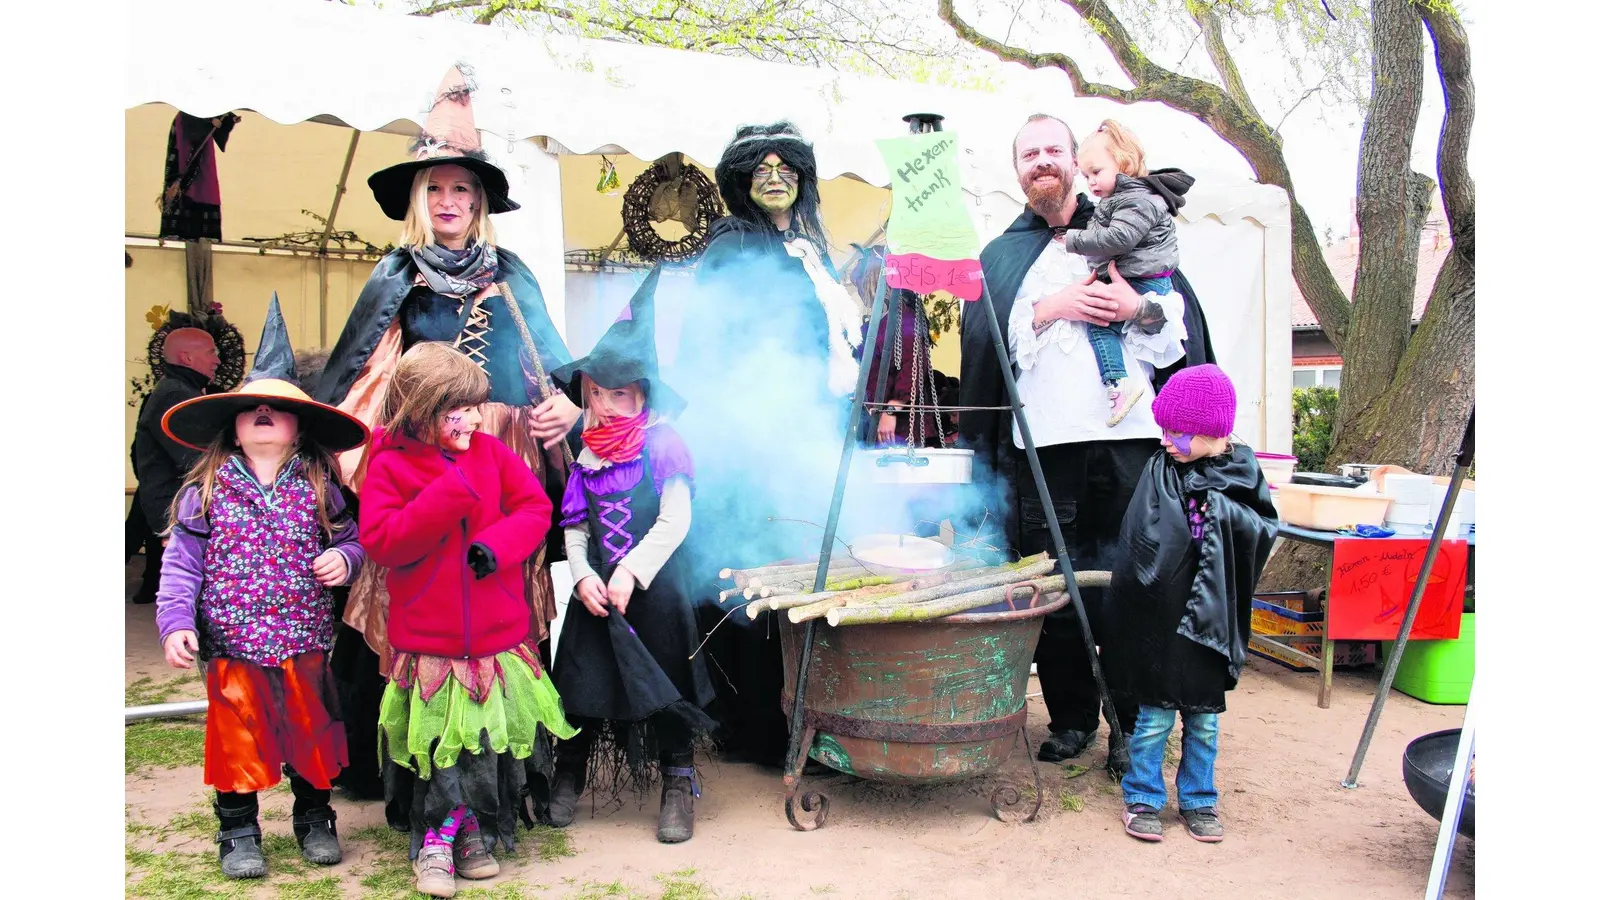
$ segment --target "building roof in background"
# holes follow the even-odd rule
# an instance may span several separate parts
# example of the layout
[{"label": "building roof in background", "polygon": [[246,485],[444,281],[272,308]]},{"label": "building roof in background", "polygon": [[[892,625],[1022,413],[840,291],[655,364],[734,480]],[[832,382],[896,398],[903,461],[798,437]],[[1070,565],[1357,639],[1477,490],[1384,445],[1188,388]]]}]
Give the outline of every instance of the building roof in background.
[{"label": "building roof in background", "polygon": [[[1426,307],[1435,281],[1451,246],[1448,237],[1441,238],[1436,247],[1432,234],[1424,233],[1422,246],[1419,250],[1417,276],[1412,309],[1412,322],[1419,321]],[[1336,280],[1348,296],[1353,289],[1358,259],[1354,240],[1344,240],[1324,249],[1324,255]],[[1319,326],[1318,320],[1295,284],[1292,292],[1291,325],[1296,328]]]}]

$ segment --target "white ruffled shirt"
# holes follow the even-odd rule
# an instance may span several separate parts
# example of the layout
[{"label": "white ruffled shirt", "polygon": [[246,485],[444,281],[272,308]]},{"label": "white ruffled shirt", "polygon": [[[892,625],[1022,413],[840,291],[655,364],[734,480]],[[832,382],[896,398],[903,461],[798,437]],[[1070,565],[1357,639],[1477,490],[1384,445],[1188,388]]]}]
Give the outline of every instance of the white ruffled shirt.
[{"label": "white ruffled shirt", "polygon": [[[1143,393],[1127,416],[1115,428],[1106,425],[1110,407],[1089,340],[1086,322],[1058,320],[1036,335],[1033,327],[1034,307],[1041,299],[1070,285],[1086,281],[1092,269],[1082,256],[1068,252],[1060,239],[1051,240],[1022,281],[1008,322],[1009,347],[1019,371],[1016,382],[1036,447],[1090,441],[1161,437],[1161,431],[1153,419],[1151,378],[1157,368],[1168,366],[1184,357],[1182,341],[1188,337],[1183,321],[1183,296],[1175,291],[1164,296],[1145,294],[1162,306],[1167,320],[1161,331],[1150,336],[1135,328],[1126,328],[1122,337],[1124,360],[1130,382],[1142,386]],[[1018,448],[1024,447],[1019,426],[1013,424],[1013,440]]]},{"label": "white ruffled shirt", "polygon": [[814,245],[803,236],[783,244],[788,254],[801,260],[827,318],[829,353],[828,379],[830,391],[836,396],[844,396],[856,388],[860,363],[855,359],[853,350],[862,344],[861,318],[847,290],[829,275]]}]

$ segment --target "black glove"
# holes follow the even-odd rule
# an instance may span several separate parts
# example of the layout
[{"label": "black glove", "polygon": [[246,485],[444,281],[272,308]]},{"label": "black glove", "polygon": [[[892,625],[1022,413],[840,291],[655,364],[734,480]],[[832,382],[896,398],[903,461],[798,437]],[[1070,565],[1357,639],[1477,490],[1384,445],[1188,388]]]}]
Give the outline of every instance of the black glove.
[{"label": "black glove", "polygon": [[468,564],[477,579],[481,580],[496,570],[497,564],[493,552],[484,544],[475,542],[470,546],[467,557]]}]

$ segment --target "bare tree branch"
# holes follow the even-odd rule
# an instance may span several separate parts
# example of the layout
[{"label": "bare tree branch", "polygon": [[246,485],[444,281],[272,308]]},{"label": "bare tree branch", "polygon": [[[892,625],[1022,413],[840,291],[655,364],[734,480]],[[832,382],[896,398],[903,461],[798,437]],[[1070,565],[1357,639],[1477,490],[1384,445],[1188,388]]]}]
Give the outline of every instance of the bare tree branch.
[{"label": "bare tree branch", "polygon": [[1301,97],[1293,103],[1280,119],[1276,126],[1273,127],[1274,134],[1279,134],[1288,117],[1302,104],[1309,98],[1323,90],[1327,83],[1327,79],[1325,79],[1317,85],[1303,93]]},{"label": "bare tree branch", "polygon": [[1035,54],[1020,48],[1000,43],[981,33],[954,12],[952,0],[940,0],[938,10],[939,17],[948,24],[962,40],[1007,61],[1017,62],[1034,69],[1057,68],[1066,73],[1077,96],[1090,96],[1111,99],[1121,103],[1130,103],[1142,99],[1133,92],[1110,85],[1086,80],[1078,63],[1067,55],[1058,53]]},{"label": "bare tree branch", "polygon": [[1245,114],[1259,119],[1263,118],[1252,103],[1242,77],[1224,41],[1221,19],[1210,4],[1197,0],[1188,5],[1190,13],[1199,27],[1204,38],[1208,56],[1219,74],[1224,89]]},{"label": "bare tree branch", "polygon": [[1467,36],[1458,16],[1445,5],[1425,1],[1413,3],[1434,42],[1436,64],[1443,88],[1446,109],[1438,144],[1438,179],[1454,249],[1464,252],[1469,263],[1475,262],[1475,185],[1467,166],[1467,152],[1475,111],[1475,95]]}]

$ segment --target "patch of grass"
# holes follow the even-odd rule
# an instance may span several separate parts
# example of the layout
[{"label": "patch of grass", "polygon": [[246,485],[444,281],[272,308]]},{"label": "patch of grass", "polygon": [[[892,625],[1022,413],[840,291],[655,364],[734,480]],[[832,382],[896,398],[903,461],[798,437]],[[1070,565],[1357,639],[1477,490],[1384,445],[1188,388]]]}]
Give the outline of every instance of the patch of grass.
[{"label": "patch of grass", "polygon": [[263,853],[266,859],[269,873],[273,875],[283,874],[297,877],[305,875],[309,866],[301,854],[300,848],[293,834],[269,833],[263,835],[261,842]]},{"label": "patch of grass", "polygon": [[204,838],[212,837],[219,827],[213,811],[207,808],[177,814],[172,817],[160,831],[162,841],[175,834]]},{"label": "patch of grass", "polygon": [[575,893],[569,893],[564,900],[605,900],[605,898],[624,898],[624,900],[646,900],[645,896],[640,894],[619,881],[614,881],[608,884],[602,884],[595,882],[587,882]]},{"label": "patch of grass", "polygon": [[414,891],[414,873],[409,861],[410,840],[408,835],[393,830],[384,825],[374,825],[351,832],[345,840],[374,844],[378,850],[371,865],[364,873],[359,883],[365,889],[361,896],[373,900],[390,900],[394,898],[413,898],[422,896]]},{"label": "patch of grass", "polygon": [[1064,811],[1078,812],[1082,812],[1085,807],[1083,798],[1069,792],[1062,790],[1059,795],[1060,808]]},{"label": "patch of grass", "polygon": [[525,829],[523,835],[525,843],[519,845],[519,855],[524,847],[531,847],[534,854],[542,861],[548,862],[563,858],[575,856],[577,852],[571,845],[569,833],[565,830],[542,825],[537,825],[530,829]]},{"label": "patch of grass", "polygon": [[524,885],[515,882],[505,882],[493,887],[468,887],[458,890],[455,896],[458,900],[528,900],[529,895],[525,893]]},{"label": "patch of grass", "polygon": [[290,812],[282,809],[271,809],[261,808],[259,814],[260,818],[265,821],[282,821],[290,818]]},{"label": "patch of grass", "polygon": [[1110,796],[1116,796],[1120,795],[1120,789],[1119,785],[1112,783],[1101,783],[1096,785],[1097,792],[1103,795]]},{"label": "patch of grass", "polygon": [[215,855],[198,853],[155,853],[130,849],[126,853],[127,874],[131,882],[127,885],[126,896],[151,900],[200,900],[204,898],[228,898],[232,900],[242,900],[250,896],[250,886],[243,882],[227,880],[222,874]]},{"label": "patch of grass", "polygon": [[139,679],[125,688],[125,706],[151,705],[168,702],[181,693],[200,694],[204,691],[185,691],[189,686],[203,684],[203,678],[197,670],[187,674],[180,675],[158,682],[147,676]]},{"label": "patch of grass", "polygon": [[692,867],[670,873],[655,876],[655,880],[662,884],[664,891],[658,900],[716,900],[716,894],[712,889],[703,884],[696,878],[697,872]]},{"label": "patch of grass", "polygon": [[837,889],[831,884],[815,885],[810,888],[811,893],[821,895],[835,893]]},{"label": "patch of grass", "polygon": [[181,766],[200,765],[203,761],[204,727],[191,724],[177,724],[160,721],[144,721],[125,726],[125,774],[134,774],[141,769],[157,766],[169,769]]},{"label": "patch of grass", "polygon": [[1072,764],[1063,766],[1063,773],[1065,778],[1072,779],[1079,777],[1091,771],[1090,767],[1077,764]]},{"label": "patch of grass", "polygon": [[278,900],[340,900],[343,896],[338,878],[334,876],[327,876],[313,881],[297,880],[276,885]]}]

